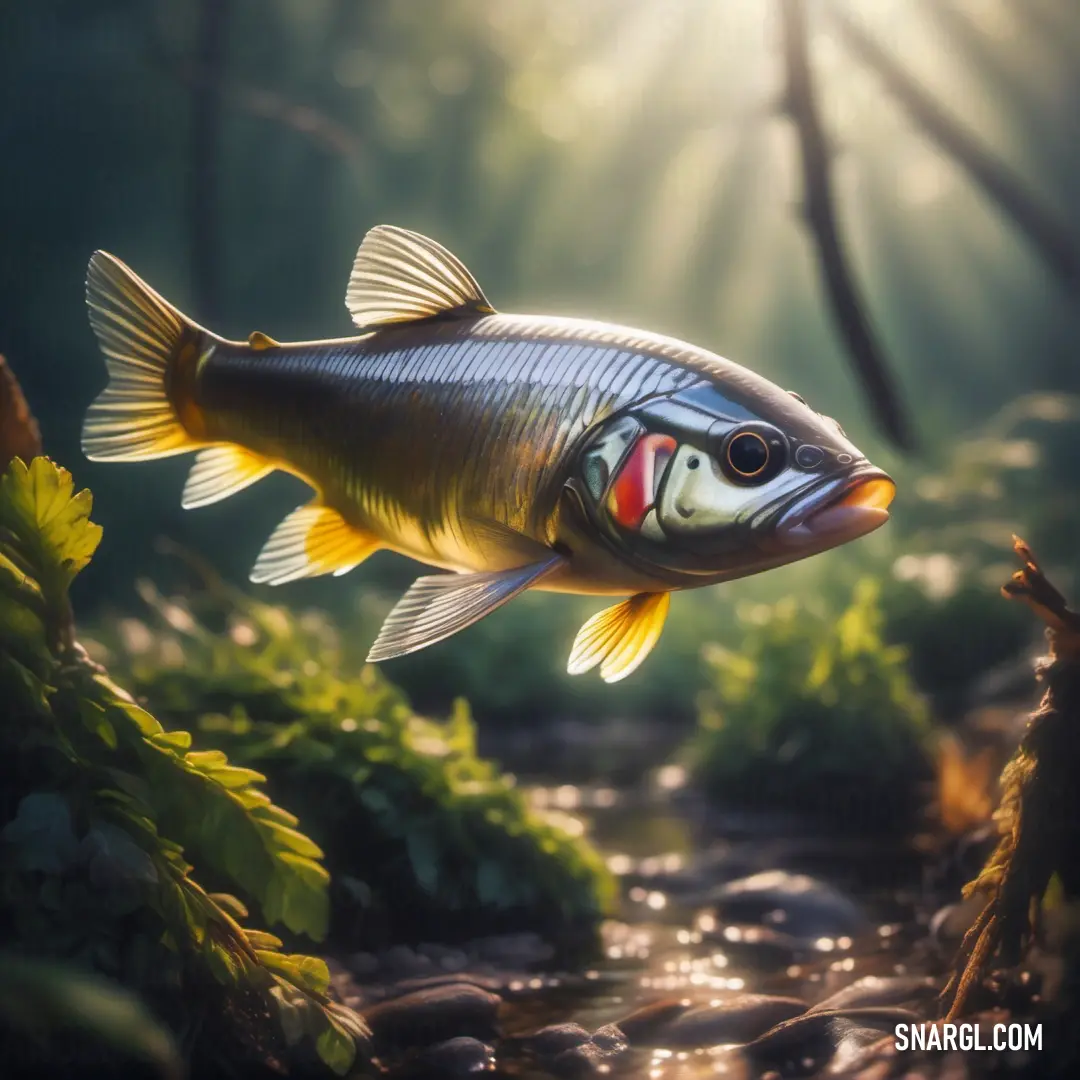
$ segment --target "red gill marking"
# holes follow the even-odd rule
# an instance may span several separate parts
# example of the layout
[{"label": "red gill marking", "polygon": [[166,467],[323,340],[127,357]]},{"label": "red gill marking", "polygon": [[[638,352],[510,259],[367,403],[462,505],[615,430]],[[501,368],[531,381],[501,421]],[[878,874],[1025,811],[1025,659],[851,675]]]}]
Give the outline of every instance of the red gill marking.
[{"label": "red gill marking", "polygon": [[613,519],[622,527],[633,530],[637,530],[655,501],[656,488],[664,468],[677,446],[676,440],[670,436],[659,434],[650,434],[640,438],[623,465],[610,489],[607,501],[608,509]]}]

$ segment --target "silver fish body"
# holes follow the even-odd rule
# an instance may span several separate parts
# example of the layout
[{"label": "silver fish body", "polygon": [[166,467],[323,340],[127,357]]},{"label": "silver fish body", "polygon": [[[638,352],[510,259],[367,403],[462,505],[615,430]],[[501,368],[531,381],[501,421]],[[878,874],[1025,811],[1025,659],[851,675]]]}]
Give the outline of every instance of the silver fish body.
[{"label": "silver fish body", "polygon": [[831,421],[767,380],[706,350],[662,335],[586,320],[495,313],[464,265],[430,239],[380,226],[362,244],[349,290],[349,307],[363,332],[355,338],[282,344],[255,333],[247,343],[226,341],[191,323],[110,256],[94,256],[88,285],[91,315],[114,378],[89,415],[83,444],[91,456],[119,459],[201,450],[185,493],[185,505],[200,505],[230,494],[278,467],[309,481],[318,497],[285,520],[256,563],[253,579],[274,582],[348,569],[381,547],[455,573],[419,580],[388,620],[371,656],[376,659],[411,651],[456,632],[527,588],[632,597],[585,624],[571,660],[571,671],[601,663],[604,677],[622,677],[639,664],[660,632],[670,591],[746,576],[845,542],[883,523],[893,488]]}]

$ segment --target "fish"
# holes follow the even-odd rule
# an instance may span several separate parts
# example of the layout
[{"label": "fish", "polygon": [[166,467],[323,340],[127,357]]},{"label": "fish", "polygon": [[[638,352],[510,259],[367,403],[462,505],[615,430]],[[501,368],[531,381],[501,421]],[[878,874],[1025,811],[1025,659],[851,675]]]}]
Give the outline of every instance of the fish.
[{"label": "fish", "polygon": [[896,485],[848,440],[839,424],[765,378],[708,350],[656,333],[580,318],[498,313],[464,264],[440,243],[411,230],[379,224],[363,237],[349,280],[345,303],[358,332],[354,337],[282,343],[257,330],[245,342],[224,339],[185,316],[112,254],[94,252],[87,273],[88,316],[106,362],[109,383],[89,408],[81,437],[84,453],[96,461],[139,461],[195,452],[181,502],[189,509],[223,500],[279,469],[308,483],[314,496],[282,520],[253,563],[252,582],[278,585],[318,575],[347,573],[378,550],[390,550],[444,572],[419,577],[388,614],[367,658],[382,662],[446,640],[530,589],[621,599],[587,620],[574,639],[567,670],[574,675],[595,669],[610,683],[626,677],[640,665],[660,638],[673,592],[725,582],[791,563],[864,536],[887,522]]}]

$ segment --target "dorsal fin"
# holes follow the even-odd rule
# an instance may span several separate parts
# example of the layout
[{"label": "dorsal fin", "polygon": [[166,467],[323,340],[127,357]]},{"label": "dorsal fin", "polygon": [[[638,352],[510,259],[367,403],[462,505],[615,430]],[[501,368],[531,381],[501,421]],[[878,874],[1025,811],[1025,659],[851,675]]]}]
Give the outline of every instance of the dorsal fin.
[{"label": "dorsal fin", "polygon": [[491,314],[493,310],[473,276],[459,259],[436,242],[420,234],[392,226],[382,225],[372,228],[366,235],[357,253],[347,291],[346,305],[356,325],[362,329],[423,319],[445,314]]},{"label": "dorsal fin", "polygon": [[257,351],[280,347],[280,343],[264,333],[259,331],[253,331],[249,336],[248,343],[251,348]]}]

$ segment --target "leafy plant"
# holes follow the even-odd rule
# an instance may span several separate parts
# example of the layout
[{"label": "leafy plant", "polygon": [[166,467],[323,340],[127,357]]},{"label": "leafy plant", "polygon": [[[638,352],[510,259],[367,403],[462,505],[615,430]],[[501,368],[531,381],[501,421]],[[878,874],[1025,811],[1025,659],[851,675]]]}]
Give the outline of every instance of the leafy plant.
[{"label": "leafy plant", "polygon": [[[5,715],[0,730],[0,897],[5,946],[37,955],[65,957],[140,989],[175,1024],[190,1034],[206,1023],[230,1030],[234,1044],[265,1056],[310,1037],[323,1061],[341,1074],[350,1069],[365,1026],[355,1013],[329,1000],[327,965],[311,956],[285,954],[279,937],[242,927],[250,903],[270,923],[319,939],[326,933],[328,879],[318,847],[296,828],[298,820],[263,794],[261,773],[229,763],[221,751],[192,751],[189,733],[166,729],[90,660],[75,642],[67,590],[100,541],[101,530],[89,520],[90,492],[74,493],[71,475],[42,456],[28,465],[14,457],[0,480],[0,690]],[[207,886],[195,879],[192,856]]]},{"label": "leafy plant", "polygon": [[143,1075],[139,1068],[162,1080],[179,1080],[184,1074],[182,1059],[174,1037],[157,1022],[138,998],[103,977],[83,973],[68,966],[3,953],[0,957],[4,977],[0,984],[0,1048],[8,1075],[23,1075],[54,1050],[57,1041],[64,1040],[66,1065],[69,1071],[76,1062],[100,1067],[102,1054],[110,1051],[118,1060],[118,1075]]},{"label": "leafy plant", "polygon": [[348,643],[325,616],[313,611],[298,616],[248,598],[214,581],[190,598],[166,598],[145,582],[141,590],[154,615],[154,626],[126,618],[115,624],[109,638],[113,653],[127,668],[134,684],[159,713],[195,730],[198,745],[227,751],[231,760],[266,773],[275,792],[286,794],[326,853],[334,882],[333,933],[338,943],[358,947],[421,939],[437,924],[441,940],[528,928],[557,937],[593,928],[611,903],[614,885],[599,855],[582,839],[580,821],[531,808],[513,780],[476,754],[474,727],[465,703],[459,700],[445,724],[416,716],[403,695],[373,668],[354,661]]},{"label": "leafy plant", "polygon": [[922,745],[928,727],[926,709],[907,676],[904,650],[882,642],[877,583],[867,578],[856,585],[850,605],[837,616],[794,597],[774,605],[741,606],[738,614],[744,643],[738,652],[711,645],[704,654],[711,673],[711,687],[701,697],[699,730],[685,751],[697,781],[721,804],[787,810],[824,816],[857,828],[869,826],[904,827],[918,802],[912,785],[928,772]]}]

